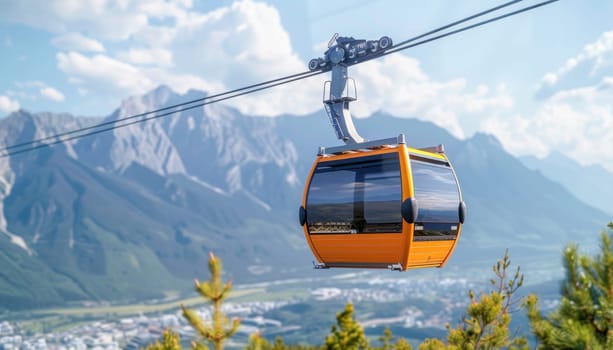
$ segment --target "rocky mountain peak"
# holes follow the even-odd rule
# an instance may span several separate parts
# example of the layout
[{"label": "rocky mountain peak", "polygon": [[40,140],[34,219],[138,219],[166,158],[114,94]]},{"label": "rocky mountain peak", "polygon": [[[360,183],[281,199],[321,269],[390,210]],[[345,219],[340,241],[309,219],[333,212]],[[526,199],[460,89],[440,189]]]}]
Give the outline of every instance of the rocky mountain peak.
[{"label": "rocky mountain peak", "polygon": [[78,155],[92,166],[114,173],[122,174],[134,165],[141,166],[160,176],[179,174],[195,179],[201,184],[225,193],[246,193],[257,201],[263,203],[271,202],[270,189],[280,182],[293,186],[298,186],[298,176],[295,168],[297,152],[292,142],[276,132],[276,120],[269,118],[244,116],[236,110],[218,103],[181,110],[193,104],[144,115],[139,115],[174,105],[204,98],[207,93],[192,90],[180,95],[164,85],[142,96],[135,96],[124,100],[119,108],[104,120],[108,121],[128,119],[117,123],[121,125],[145,118],[153,119],[140,123],[134,123],[97,136],[89,140],[83,140],[79,146]]}]

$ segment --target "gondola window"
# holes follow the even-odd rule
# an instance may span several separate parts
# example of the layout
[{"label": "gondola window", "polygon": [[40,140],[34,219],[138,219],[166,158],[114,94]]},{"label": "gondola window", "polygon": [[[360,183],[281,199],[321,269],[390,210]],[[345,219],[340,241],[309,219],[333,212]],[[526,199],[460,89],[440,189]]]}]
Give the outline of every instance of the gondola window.
[{"label": "gondola window", "polygon": [[320,163],[317,168],[312,178],[307,199],[307,224],[310,234],[341,234],[364,233],[402,233],[402,218],[400,213],[401,199],[401,190],[400,167],[397,155],[372,156],[370,158],[358,160],[344,160]]},{"label": "gondola window", "polygon": [[415,157],[411,157],[411,164],[415,196],[419,206],[419,210],[415,225],[414,240],[422,240],[455,239],[457,232],[459,222],[458,209],[460,201],[457,183],[451,168],[447,163],[415,159]]}]

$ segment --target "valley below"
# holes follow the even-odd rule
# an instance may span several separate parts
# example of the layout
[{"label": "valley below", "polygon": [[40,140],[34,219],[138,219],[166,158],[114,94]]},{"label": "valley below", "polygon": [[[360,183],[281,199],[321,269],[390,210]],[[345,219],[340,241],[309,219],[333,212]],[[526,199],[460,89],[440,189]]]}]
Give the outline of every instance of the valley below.
[{"label": "valley below", "polygon": [[[241,319],[241,327],[229,344],[229,348],[244,348],[249,336],[257,332],[270,341],[280,335],[286,343],[321,344],[335,322],[335,316],[349,302],[354,304],[356,318],[364,328],[372,343],[376,343],[386,327],[390,328],[395,336],[405,337],[415,345],[427,338],[445,338],[447,324],[458,325],[470,301],[467,293],[471,290],[478,294],[492,290],[488,281],[493,275],[487,265],[464,262],[460,264],[453,262],[443,269],[412,270],[402,273],[383,270],[312,270],[296,271],[304,277],[249,284],[236,284],[224,308],[227,316]],[[180,305],[196,310],[205,321],[210,319],[210,308],[200,296],[192,295],[177,295],[160,300],[123,304],[98,302],[67,307],[2,313],[0,319],[0,345],[7,349],[29,348],[48,349],[74,349],[97,348],[102,349],[139,348],[160,338],[164,329],[169,328],[179,333],[187,345],[196,336],[181,314]],[[521,266],[526,278],[525,285],[518,291],[517,300],[530,293],[537,293],[545,310],[554,307],[559,297],[558,292],[562,269],[555,262],[537,259],[521,260],[528,268]],[[520,306],[513,315],[513,325],[520,333],[529,334],[529,327]]]}]

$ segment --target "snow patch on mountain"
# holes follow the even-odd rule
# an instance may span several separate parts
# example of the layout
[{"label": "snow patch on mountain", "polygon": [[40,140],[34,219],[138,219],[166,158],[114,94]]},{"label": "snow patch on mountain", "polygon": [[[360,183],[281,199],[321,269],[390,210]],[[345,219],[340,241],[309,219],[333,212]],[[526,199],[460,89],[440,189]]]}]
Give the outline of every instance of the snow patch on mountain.
[{"label": "snow patch on mountain", "polygon": [[247,196],[250,199],[255,203],[263,208],[267,211],[269,212],[272,211],[272,207],[268,204],[253,194],[248,191],[244,191],[244,192]]},{"label": "snow patch on mountain", "polygon": [[34,253],[28,246],[23,238],[8,231],[8,225],[4,211],[4,199],[10,195],[15,180],[15,176],[8,164],[8,158],[4,158],[0,166],[4,169],[3,173],[0,177],[0,231],[7,236],[12,243],[25,250],[30,256]]},{"label": "snow patch on mountain", "polygon": [[189,179],[205,188],[213,191],[217,193],[225,196],[229,196],[229,194],[220,188],[212,185],[194,176],[187,176]]}]

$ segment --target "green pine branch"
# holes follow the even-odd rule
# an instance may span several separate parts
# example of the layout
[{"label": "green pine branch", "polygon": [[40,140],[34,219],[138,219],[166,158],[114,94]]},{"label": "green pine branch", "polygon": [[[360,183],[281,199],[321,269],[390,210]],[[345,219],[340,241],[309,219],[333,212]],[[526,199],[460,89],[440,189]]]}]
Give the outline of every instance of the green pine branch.
[{"label": "green pine branch", "polygon": [[184,317],[200,337],[199,341],[193,342],[192,349],[207,349],[205,343],[212,343],[216,350],[222,350],[224,342],[230,338],[237,332],[240,325],[240,320],[236,319],[230,321],[221,309],[224,301],[230,293],[232,289],[232,282],[222,282],[222,264],[220,259],[216,257],[211,253],[209,257],[209,261],[208,265],[211,276],[209,280],[202,282],[195,280],[195,288],[198,293],[212,304],[212,319],[210,323],[204,322],[195,311],[188,309],[181,305]]},{"label": "green pine branch", "polygon": [[545,317],[540,310],[537,297],[533,294],[527,299],[526,308],[532,331],[539,342],[538,349],[613,349],[613,223],[609,223],[608,230],[601,233],[599,254],[593,257],[579,253],[577,245],[572,243],[566,247],[563,253],[563,263],[565,270],[565,279],[561,288],[561,299],[558,308]]}]

